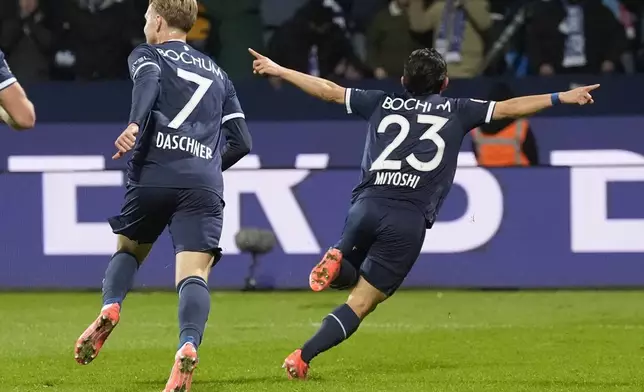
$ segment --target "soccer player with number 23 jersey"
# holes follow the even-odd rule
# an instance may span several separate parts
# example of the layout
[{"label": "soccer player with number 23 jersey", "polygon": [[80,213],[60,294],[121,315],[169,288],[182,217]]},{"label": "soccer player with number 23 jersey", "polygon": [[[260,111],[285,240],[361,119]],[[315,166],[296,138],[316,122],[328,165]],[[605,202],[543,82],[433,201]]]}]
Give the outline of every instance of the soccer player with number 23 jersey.
[{"label": "soccer player with number 23 jersey", "polygon": [[449,83],[446,62],[435,49],[419,49],[410,54],[404,65],[404,76],[400,79],[405,91],[400,94],[381,91],[344,88],[330,81],[285,68],[253,50],[249,49],[254,58],[253,69],[256,74],[282,78],[315,97],[342,105],[348,113],[367,121],[368,129],[362,163],[362,179],[353,191],[351,204],[341,238],[323,257],[310,273],[309,282],[313,291],[320,291],[329,288],[352,289],[348,299],[324,318],[318,332],[286,358],[283,365],[289,378],[306,379],[311,359],[351,337],[364,318],[398,289],[418,258],[427,229],[431,228],[452,185],[457,165],[457,158],[463,138],[471,130],[493,120],[524,117],[558,104],[586,105],[594,103],[591,94],[599,85],[586,86],[559,93],[520,97],[501,102],[448,98],[441,95]]}]

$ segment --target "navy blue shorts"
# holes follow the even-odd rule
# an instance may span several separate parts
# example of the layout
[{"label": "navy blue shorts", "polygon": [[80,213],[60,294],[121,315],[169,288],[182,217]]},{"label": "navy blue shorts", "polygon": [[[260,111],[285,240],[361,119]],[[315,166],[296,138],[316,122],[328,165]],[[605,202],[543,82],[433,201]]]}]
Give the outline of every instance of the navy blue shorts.
[{"label": "navy blue shorts", "polygon": [[418,258],[424,241],[426,230],[426,225],[424,216],[418,208],[409,202],[380,198],[364,198],[356,201],[349,210],[341,238],[335,247],[341,251],[344,259],[352,264],[369,283],[388,296],[392,295],[400,286]]},{"label": "navy blue shorts", "polygon": [[219,242],[223,223],[223,201],[214,193],[206,190],[151,187],[140,187],[128,186],[124,204],[119,215],[108,219],[114,233],[122,235],[141,244],[153,244],[167,225],[173,242],[175,253],[184,251],[207,252],[212,253],[217,259],[220,254]]}]

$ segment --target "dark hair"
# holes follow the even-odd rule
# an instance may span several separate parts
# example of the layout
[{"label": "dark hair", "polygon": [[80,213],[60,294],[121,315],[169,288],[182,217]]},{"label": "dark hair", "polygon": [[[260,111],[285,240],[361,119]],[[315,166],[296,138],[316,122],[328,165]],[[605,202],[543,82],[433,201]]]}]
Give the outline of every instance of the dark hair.
[{"label": "dark hair", "polygon": [[415,96],[429,94],[437,94],[441,92],[441,89],[447,77],[447,66],[445,61],[439,52],[432,48],[430,49],[425,48],[413,51],[405,62],[404,67],[403,85],[408,92]]}]

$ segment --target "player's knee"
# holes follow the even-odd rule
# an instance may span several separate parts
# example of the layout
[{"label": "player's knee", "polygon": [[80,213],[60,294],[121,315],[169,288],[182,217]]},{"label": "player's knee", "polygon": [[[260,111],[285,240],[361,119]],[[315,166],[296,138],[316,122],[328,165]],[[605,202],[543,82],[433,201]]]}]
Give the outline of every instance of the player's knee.
[{"label": "player's knee", "polygon": [[117,249],[116,253],[128,253],[133,255],[136,259],[139,264],[142,264],[145,259],[151,250],[152,244],[140,244],[122,235],[118,235],[117,245]]},{"label": "player's knee", "polygon": [[360,319],[364,319],[367,315],[374,311],[377,306],[380,302],[378,299],[373,296],[356,294],[351,294],[347,300],[347,304],[356,314]]},{"label": "player's knee", "polygon": [[360,278],[356,286],[352,291],[347,301],[347,303],[358,316],[363,319],[376,308],[378,304],[386,300],[387,296],[382,292],[372,285],[364,278]]},{"label": "player's knee", "polygon": [[186,278],[192,276],[199,276],[207,282],[214,258],[213,254],[204,252],[199,252],[185,251],[177,253],[176,258],[176,265],[175,284],[177,284]]}]

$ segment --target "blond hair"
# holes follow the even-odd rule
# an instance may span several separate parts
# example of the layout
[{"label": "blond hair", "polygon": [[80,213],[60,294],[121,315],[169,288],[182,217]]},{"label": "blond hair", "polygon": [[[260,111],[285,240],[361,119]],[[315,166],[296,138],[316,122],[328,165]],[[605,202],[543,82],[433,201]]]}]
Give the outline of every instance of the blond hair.
[{"label": "blond hair", "polygon": [[149,3],[158,14],[165,19],[169,27],[176,28],[181,30],[187,33],[191,30],[197,19],[198,11],[198,7],[197,0],[150,0]]}]

